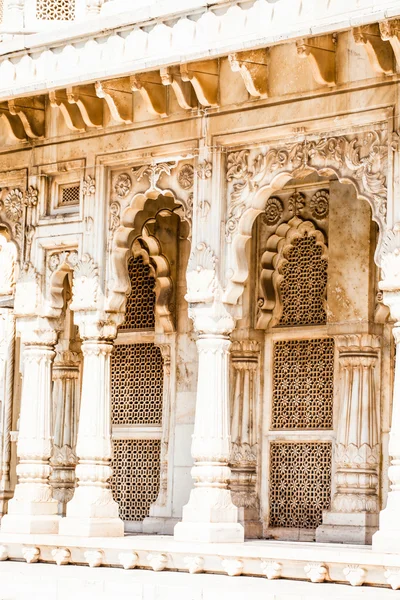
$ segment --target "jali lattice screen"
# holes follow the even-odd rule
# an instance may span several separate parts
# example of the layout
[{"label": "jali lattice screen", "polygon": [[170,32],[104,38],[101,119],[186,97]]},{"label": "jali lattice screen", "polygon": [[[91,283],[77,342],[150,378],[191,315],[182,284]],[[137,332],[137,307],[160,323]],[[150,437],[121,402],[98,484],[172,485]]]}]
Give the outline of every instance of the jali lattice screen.
[{"label": "jali lattice screen", "polygon": [[119,505],[120,518],[125,521],[141,521],[149,515],[150,505],[157,499],[160,482],[160,456],[161,440],[114,440],[114,455],[112,463],[113,470],[112,485],[113,497]]},{"label": "jali lattice screen", "polygon": [[73,21],[75,18],[75,0],[36,0],[36,17],[38,20],[53,21],[53,20],[60,21],[58,20]]},{"label": "jali lattice screen", "polygon": [[316,529],[322,522],[322,511],[329,508],[331,495],[331,472],[332,450],[330,442],[272,442],[270,446],[270,482],[269,505],[269,527]]},{"label": "jali lattice screen", "polygon": [[272,429],[332,429],[333,392],[334,372],[334,338],[317,339],[276,341],[274,344],[273,369]]},{"label": "jali lattice screen", "polygon": [[115,345],[111,357],[111,371],[112,425],[161,425],[162,419],[163,379],[163,361],[160,349],[152,343],[140,343],[142,344]]},{"label": "jali lattice screen", "polygon": [[323,248],[317,244],[315,237],[305,233],[302,237],[296,238],[286,257],[287,261],[282,267],[283,280],[280,285],[281,299],[283,310],[279,323],[284,326],[299,325],[316,325],[326,323],[325,298],[327,279],[327,260],[322,259]]},{"label": "jali lattice screen", "polygon": [[150,266],[145,264],[142,257],[131,257],[128,261],[128,272],[131,284],[131,291],[127,299],[125,322],[120,326],[119,330],[146,329],[154,329],[155,323],[154,306],[155,308],[155,294],[154,290],[155,284],[155,279],[150,273]]}]

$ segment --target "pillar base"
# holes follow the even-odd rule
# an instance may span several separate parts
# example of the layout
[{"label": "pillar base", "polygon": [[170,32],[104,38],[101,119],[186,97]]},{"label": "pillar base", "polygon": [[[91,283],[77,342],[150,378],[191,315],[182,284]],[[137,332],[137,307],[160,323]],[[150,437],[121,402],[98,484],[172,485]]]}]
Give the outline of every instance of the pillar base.
[{"label": "pillar base", "polygon": [[150,517],[145,518],[143,522],[143,533],[147,534],[174,535],[174,528],[177,523],[180,522],[180,519],[171,517]]},{"label": "pillar base", "polygon": [[367,545],[372,543],[372,537],[378,528],[378,514],[368,513],[344,513],[324,512],[323,519],[323,524],[318,527],[316,531],[316,541],[319,543],[335,543],[358,544]]},{"label": "pillar base", "polygon": [[124,524],[122,520],[118,518],[73,517],[66,517],[61,519],[59,529],[59,534],[69,536],[98,537],[124,537]]},{"label": "pillar base", "polygon": [[59,531],[59,526],[61,518],[57,515],[31,515],[7,514],[2,517],[1,522],[1,533],[16,533],[39,534],[57,534]]},{"label": "pillar base", "polygon": [[174,529],[174,537],[175,541],[184,541],[218,543],[244,543],[244,527],[238,523],[199,523],[179,522]]}]

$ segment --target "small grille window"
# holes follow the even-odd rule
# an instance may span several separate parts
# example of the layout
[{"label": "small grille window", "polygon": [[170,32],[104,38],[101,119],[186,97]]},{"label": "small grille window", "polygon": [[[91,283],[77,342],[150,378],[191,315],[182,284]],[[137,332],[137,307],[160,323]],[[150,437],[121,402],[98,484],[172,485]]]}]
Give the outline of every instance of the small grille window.
[{"label": "small grille window", "polygon": [[59,206],[74,206],[79,205],[80,197],[80,185],[76,183],[72,184],[60,186],[59,195]]},{"label": "small grille window", "polygon": [[73,21],[75,18],[75,0],[36,0],[36,19],[43,21]]}]

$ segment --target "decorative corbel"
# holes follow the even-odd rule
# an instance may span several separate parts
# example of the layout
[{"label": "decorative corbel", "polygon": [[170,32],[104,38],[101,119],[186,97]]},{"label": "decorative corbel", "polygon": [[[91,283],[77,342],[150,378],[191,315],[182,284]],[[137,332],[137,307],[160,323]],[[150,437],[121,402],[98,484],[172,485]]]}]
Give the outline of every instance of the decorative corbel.
[{"label": "decorative corbel", "polygon": [[0,118],[7,126],[10,134],[15,140],[20,141],[27,141],[27,136],[21,121],[18,116],[11,114],[7,102],[2,102],[0,105]]},{"label": "decorative corbel", "polygon": [[133,122],[133,100],[130,79],[128,76],[114,80],[100,81],[96,82],[95,87],[98,98],[104,99],[106,102],[114,120],[118,122],[127,124]]},{"label": "decorative corbel", "polygon": [[33,139],[39,139],[44,137],[45,117],[44,96],[39,96],[37,97],[28,97],[13,99],[8,101],[8,107],[11,115],[18,116],[21,121],[24,130],[27,137]]},{"label": "decorative corbel", "polygon": [[379,26],[381,37],[383,41],[389,41],[391,45],[393,51],[398,64],[400,65],[400,19],[395,19],[391,20],[387,20],[380,23]]},{"label": "decorative corbel", "polygon": [[166,90],[161,79],[160,73],[158,72],[153,72],[134,75],[130,77],[130,83],[132,91],[139,91],[144,100],[149,112],[158,116],[167,117],[167,97]]},{"label": "decorative corbel", "polygon": [[50,91],[49,94],[50,106],[59,108],[64,119],[66,126],[71,130],[75,132],[85,132],[85,124],[82,118],[79,108],[74,104],[69,103],[65,90],[57,90],[55,91]]},{"label": "decorative corbel", "polygon": [[231,68],[233,72],[240,72],[248,93],[257,98],[264,98],[268,97],[268,65],[267,61],[268,55],[268,48],[263,48],[254,50],[233,53],[229,55],[229,60]]},{"label": "decorative corbel", "polygon": [[336,83],[336,39],[335,35],[326,35],[318,37],[313,37],[296,41],[298,55],[303,58],[308,58],[312,68],[313,76],[316,82],[323,85],[334,86]]},{"label": "decorative corbel", "polygon": [[192,87],[189,82],[183,80],[180,70],[178,66],[172,67],[164,67],[160,69],[160,73],[162,84],[166,86],[171,85],[177,99],[179,106],[184,109],[191,109],[196,107],[196,102],[193,96]]},{"label": "decorative corbel", "polygon": [[364,45],[372,68],[377,74],[393,75],[393,52],[390,44],[381,37],[380,30],[378,24],[358,26],[353,29],[353,34],[356,44]]},{"label": "decorative corbel", "polygon": [[180,65],[180,70],[183,81],[190,81],[192,84],[199,102],[203,106],[207,107],[214,106],[218,106],[218,95],[219,73],[218,59],[214,59],[207,61],[201,61],[193,63],[185,64]]},{"label": "decorative corbel", "polygon": [[82,86],[74,86],[67,89],[67,97],[69,103],[78,107],[84,123],[89,127],[99,128],[103,126],[103,101],[96,94],[96,90],[94,84]]}]

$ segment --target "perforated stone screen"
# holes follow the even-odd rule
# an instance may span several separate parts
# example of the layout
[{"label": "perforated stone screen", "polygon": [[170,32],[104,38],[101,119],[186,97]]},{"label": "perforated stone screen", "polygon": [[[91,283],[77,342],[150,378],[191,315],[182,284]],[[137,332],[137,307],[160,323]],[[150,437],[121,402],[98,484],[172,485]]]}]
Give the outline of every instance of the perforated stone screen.
[{"label": "perforated stone screen", "polygon": [[332,429],[334,366],[334,338],[317,339],[275,341],[274,345],[273,360],[272,429]]},{"label": "perforated stone screen", "polygon": [[58,20],[73,21],[75,18],[75,0],[36,0],[36,17],[38,20],[53,21],[53,20],[60,21]]},{"label": "perforated stone screen", "polygon": [[269,505],[269,527],[316,529],[322,522],[322,511],[329,508],[331,495],[331,474],[332,450],[330,442],[272,442],[270,446],[270,482]]},{"label": "perforated stone screen", "polygon": [[131,284],[131,291],[127,300],[125,320],[119,329],[122,330],[145,329],[154,329],[155,325],[155,317],[154,313],[155,301],[155,294],[154,290],[155,284],[155,279],[150,275],[150,266],[145,264],[142,257],[131,257],[128,261],[128,271]]},{"label": "perforated stone screen", "polygon": [[74,184],[72,185],[67,185],[61,186],[60,193],[60,206],[72,206],[79,205],[80,197],[80,184]]},{"label": "perforated stone screen", "polygon": [[111,357],[111,373],[112,425],[128,425],[147,424],[160,425],[162,420],[163,380],[163,361],[160,349],[152,343],[142,343],[144,344],[115,345]]},{"label": "perforated stone screen", "polygon": [[156,499],[158,495],[160,482],[160,454],[161,444],[160,440],[114,440],[114,455],[112,463],[114,471],[111,484],[114,499],[119,505],[120,518],[125,521],[140,521],[149,515],[150,506]]},{"label": "perforated stone screen", "polygon": [[283,326],[298,325],[316,325],[326,323],[326,313],[324,305],[325,293],[327,282],[327,260],[321,258],[323,251],[322,247],[317,245],[314,235],[310,236],[305,233],[303,237],[296,238],[286,257],[287,261],[282,269],[283,280],[280,285],[281,299],[283,310],[279,324]]}]

